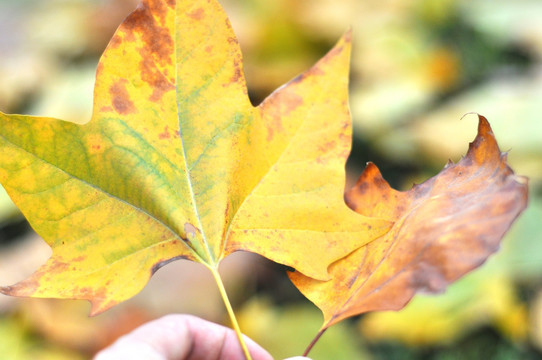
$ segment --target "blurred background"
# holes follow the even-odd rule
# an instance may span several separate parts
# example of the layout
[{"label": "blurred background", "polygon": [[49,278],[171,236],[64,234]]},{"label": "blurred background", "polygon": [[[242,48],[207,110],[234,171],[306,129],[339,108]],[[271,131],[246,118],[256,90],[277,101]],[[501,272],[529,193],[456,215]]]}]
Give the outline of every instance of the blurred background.
[{"label": "blurred background", "polygon": [[[404,190],[438,173],[448,160],[458,161],[476,134],[477,117],[463,114],[476,111],[489,119],[502,151],[510,151],[509,162],[516,173],[530,177],[530,205],[504,239],[502,250],[479,269],[451,286],[443,296],[417,296],[402,312],[371,313],[336,325],[326,333],[310,355],[316,359],[542,359],[542,51],[542,0],[222,0],[243,48],[246,75],[251,99],[256,105],[277,87],[314,64],[350,26],[354,30],[350,102],[354,124],[354,146],[348,165],[348,185],[353,183],[368,160],[376,163],[393,187]],[[43,115],[84,122],[90,117],[95,68],[100,55],[117,26],[136,5],[136,0],[0,0],[0,110],[4,112]],[[103,314],[89,319],[87,302],[0,297],[0,355],[2,359],[88,359],[100,349],[143,322],[171,312],[191,313],[213,321],[227,324],[227,316],[211,276],[201,265],[179,260],[161,269],[139,295]],[[225,260],[221,270],[244,331],[270,351],[277,359],[300,354],[321,326],[322,314],[289,283],[284,268],[252,254],[235,254]],[[50,256],[50,250],[33,232],[5,194],[0,191],[0,284],[9,285],[26,277]]]}]

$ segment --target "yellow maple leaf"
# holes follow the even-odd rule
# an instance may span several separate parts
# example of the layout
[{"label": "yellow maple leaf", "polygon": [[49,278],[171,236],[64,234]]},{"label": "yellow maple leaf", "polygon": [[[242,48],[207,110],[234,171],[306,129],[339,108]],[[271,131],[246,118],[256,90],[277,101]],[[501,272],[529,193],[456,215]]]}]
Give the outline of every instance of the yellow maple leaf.
[{"label": "yellow maple leaf", "polygon": [[92,315],[101,312],[139,292],[157,269],[172,260],[189,259],[206,265],[218,277],[217,268],[221,259],[237,250],[253,251],[315,278],[326,279],[328,265],[387,230],[391,222],[366,218],[349,210],[343,200],[344,164],[350,149],[351,127],[347,101],[347,88],[350,36],[348,32],[329,53],[312,68],[272,94],[256,108],[250,103],[243,74],[240,48],[225,13],[216,1],[146,0],[124,21],[113,37],[98,66],[92,119],[83,125],[48,118],[0,114],[0,181],[34,228],[53,249],[53,256],[29,278],[15,285],[1,288],[2,293],[19,296],[86,299],[92,302]]}]

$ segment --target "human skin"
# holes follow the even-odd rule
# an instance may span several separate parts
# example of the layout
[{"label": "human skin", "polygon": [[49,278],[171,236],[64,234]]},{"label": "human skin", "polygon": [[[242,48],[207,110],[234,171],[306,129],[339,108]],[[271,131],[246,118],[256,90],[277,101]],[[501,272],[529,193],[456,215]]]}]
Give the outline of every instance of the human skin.
[{"label": "human skin", "polygon": [[[234,331],[228,328],[190,315],[178,314],[171,314],[142,325],[128,334],[123,336],[110,346],[97,354],[93,360],[126,360],[130,359],[161,360],[237,360],[245,358]],[[273,360],[272,356],[255,342],[245,337],[245,341],[253,360]],[[294,357],[286,360],[294,360],[309,359],[304,357]]]}]

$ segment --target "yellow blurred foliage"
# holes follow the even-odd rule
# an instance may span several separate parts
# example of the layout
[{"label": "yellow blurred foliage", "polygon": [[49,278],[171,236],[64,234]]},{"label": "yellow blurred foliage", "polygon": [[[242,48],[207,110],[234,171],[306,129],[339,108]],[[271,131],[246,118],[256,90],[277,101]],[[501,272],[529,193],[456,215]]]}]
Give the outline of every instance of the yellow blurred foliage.
[{"label": "yellow blurred foliage", "polygon": [[420,346],[434,344],[445,344],[450,343],[465,335],[471,330],[482,325],[496,325],[507,336],[513,340],[525,340],[528,332],[527,312],[525,306],[516,297],[513,285],[505,276],[492,276],[485,270],[486,277],[468,275],[463,281],[456,283],[449,287],[445,295],[415,297],[412,302],[400,312],[389,312],[371,313],[363,317],[359,323],[359,328],[364,337],[372,341],[395,340],[406,344]]},{"label": "yellow blurred foliage", "polygon": [[539,291],[536,297],[533,302],[531,310],[530,322],[531,328],[530,336],[534,345],[538,348],[542,350],[542,291]]},{"label": "yellow blurred foliage", "polygon": [[81,360],[85,357],[72,350],[67,349],[63,347],[44,342],[34,337],[31,329],[16,317],[2,317],[0,320],[0,352],[2,360]]},{"label": "yellow blurred foliage", "polygon": [[[270,299],[265,297],[253,297],[238,313],[238,319],[243,332],[265,348],[277,359],[300,355],[318,331],[322,320],[320,311],[309,303],[293,304],[281,307],[274,305]],[[359,335],[346,323],[341,323],[330,328],[311,351],[310,356],[312,360],[346,359],[354,359],[358,360],[371,359],[359,341]]]}]

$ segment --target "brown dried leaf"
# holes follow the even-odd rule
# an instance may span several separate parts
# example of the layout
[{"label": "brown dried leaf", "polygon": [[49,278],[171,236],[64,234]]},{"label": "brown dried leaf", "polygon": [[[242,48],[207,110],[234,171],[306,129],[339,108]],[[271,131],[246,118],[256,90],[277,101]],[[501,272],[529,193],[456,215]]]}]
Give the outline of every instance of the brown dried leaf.
[{"label": "brown dried leaf", "polygon": [[399,192],[390,187],[374,164],[369,164],[355,186],[346,195],[346,201],[353,210],[366,216],[393,221],[394,225],[388,233],[331,265],[329,271],[333,279],[327,282],[314,280],[297,272],[289,274],[291,279],[301,292],[319,307],[324,313],[323,329],[348,317],[370,311],[383,310],[398,310],[404,307],[416,292],[438,293],[443,291],[446,286],[480,265],[499,248],[500,240],[527,203],[527,179],[514,174],[506,162],[506,154],[501,153],[487,120],[479,115],[478,137],[470,145],[467,155],[456,164],[450,163],[436,176],[406,192]]}]

